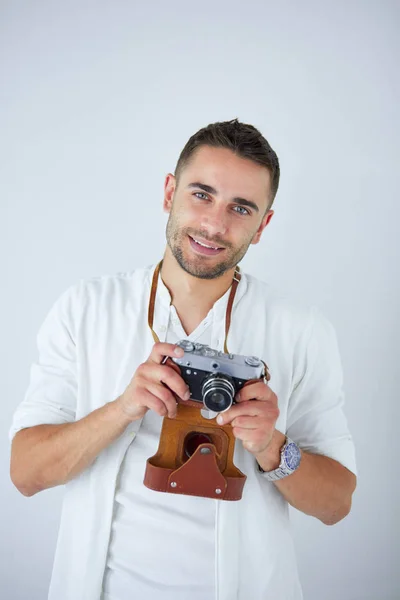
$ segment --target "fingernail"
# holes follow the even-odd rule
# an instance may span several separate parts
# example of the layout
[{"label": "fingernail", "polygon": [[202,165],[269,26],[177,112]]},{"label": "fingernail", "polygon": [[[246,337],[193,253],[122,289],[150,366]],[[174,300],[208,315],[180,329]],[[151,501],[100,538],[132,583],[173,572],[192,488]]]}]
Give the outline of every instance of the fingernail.
[{"label": "fingernail", "polygon": [[222,425],[223,423],[223,417],[222,415],[218,415],[217,419],[216,419],[218,423],[218,424]]},{"label": "fingernail", "polygon": [[174,353],[178,356],[183,356],[184,354],[184,352],[182,348],[178,346],[174,349]]},{"label": "fingernail", "polygon": [[190,390],[188,389],[185,393],[183,397],[183,400],[188,400],[190,397]]}]

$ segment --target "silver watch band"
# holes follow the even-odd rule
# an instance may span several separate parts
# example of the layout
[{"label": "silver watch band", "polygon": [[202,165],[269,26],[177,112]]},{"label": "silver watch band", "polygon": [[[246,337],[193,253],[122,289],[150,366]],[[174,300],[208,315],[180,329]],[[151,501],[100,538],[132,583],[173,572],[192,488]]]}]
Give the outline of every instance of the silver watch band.
[{"label": "silver watch band", "polygon": [[271,472],[267,472],[262,470],[263,475],[267,480],[272,481],[276,481],[281,479],[285,477],[290,474],[291,474],[291,471],[289,472],[279,467]]},{"label": "silver watch band", "polygon": [[298,447],[296,443],[287,436],[286,435],[285,441],[280,450],[281,458],[280,464],[275,470],[267,472],[262,469],[260,465],[258,465],[258,470],[262,473],[263,477],[269,481],[276,481],[281,479],[291,474],[298,468],[299,463],[294,470],[286,466],[284,458],[284,454],[287,446],[290,444],[294,444]]}]

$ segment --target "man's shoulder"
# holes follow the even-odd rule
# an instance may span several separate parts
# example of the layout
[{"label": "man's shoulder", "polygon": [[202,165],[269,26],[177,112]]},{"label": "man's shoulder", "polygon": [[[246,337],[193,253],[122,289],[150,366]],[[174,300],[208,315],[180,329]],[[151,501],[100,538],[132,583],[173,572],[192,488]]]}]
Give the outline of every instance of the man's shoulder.
[{"label": "man's shoulder", "polygon": [[113,305],[118,305],[122,307],[128,302],[136,302],[143,297],[143,292],[150,286],[153,269],[153,265],[149,266],[136,268],[130,271],[123,272],[119,272],[112,274],[104,274],[81,278],[67,288],[59,298],[58,304],[65,305],[80,306],[81,308],[95,306],[99,305],[103,307]]},{"label": "man's shoulder", "polygon": [[81,278],[75,285],[76,288],[80,287],[88,294],[94,297],[109,293],[132,294],[132,291],[141,293],[143,288],[150,279],[153,269],[153,265],[146,267],[139,267],[130,271],[120,271],[116,273],[97,275],[90,277]]},{"label": "man's shoulder", "polygon": [[275,315],[290,316],[301,321],[308,319],[310,314],[314,307],[301,300],[293,294],[288,293],[269,283],[251,274],[245,273],[247,284],[247,288],[245,296],[248,303],[268,311]]},{"label": "man's shoulder", "polygon": [[247,285],[246,295],[248,300],[244,305],[245,310],[251,309],[251,314],[259,318],[264,315],[270,326],[275,326],[281,331],[289,331],[295,338],[298,334],[313,335],[335,335],[334,325],[331,320],[320,307],[313,303],[309,303],[300,298],[294,293],[280,290],[276,287],[252,275],[246,273]]}]

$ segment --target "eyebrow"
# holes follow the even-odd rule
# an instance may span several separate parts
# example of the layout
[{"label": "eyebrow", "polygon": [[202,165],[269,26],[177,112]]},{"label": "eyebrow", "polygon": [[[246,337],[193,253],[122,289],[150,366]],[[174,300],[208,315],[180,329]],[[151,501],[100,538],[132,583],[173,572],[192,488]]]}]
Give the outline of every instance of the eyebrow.
[{"label": "eyebrow", "polygon": [[[208,193],[216,195],[219,194],[217,190],[211,186],[198,182],[195,182],[188,184],[187,189],[195,188],[199,188]],[[259,212],[259,208],[256,203],[246,199],[238,197],[233,198],[233,200],[236,203],[242,206],[248,207],[253,209],[254,211]]]}]

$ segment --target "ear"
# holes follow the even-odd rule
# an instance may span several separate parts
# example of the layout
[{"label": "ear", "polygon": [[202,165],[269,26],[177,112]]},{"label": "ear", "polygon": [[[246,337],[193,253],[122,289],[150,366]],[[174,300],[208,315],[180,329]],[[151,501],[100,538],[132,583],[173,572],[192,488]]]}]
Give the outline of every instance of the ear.
[{"label": "ear", "polygon": [[274,214],[274,210],[269,210],[263,218],[261,223],[257,231],[252,240],[251,244],[257,244],[260,240],[262,234],[264,230],[271,220]]},{"label": "ear", "polygon": [[163,211],[169,213],[171,210],[176,184],[176,178],[170,172],[166,177],[164,187],[164,192]]}]

